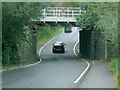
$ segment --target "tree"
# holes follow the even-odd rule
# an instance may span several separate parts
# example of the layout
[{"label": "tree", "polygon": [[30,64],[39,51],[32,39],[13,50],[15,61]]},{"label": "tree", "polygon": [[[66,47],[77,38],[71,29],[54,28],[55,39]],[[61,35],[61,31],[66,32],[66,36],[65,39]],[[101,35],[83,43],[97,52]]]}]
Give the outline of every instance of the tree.
[{"label": "tree", "polygon": [[32,53],[31,46],[33,40],[32,37],[31,29],[29,28],[30,22],[28,22],[32,19],[38,19],[41,14],[40,11],[40,9],[46,6],[50,6],[52,4],[44,3],[39,3],[21,2],[6,2],[2,3],[2,37],[3,35],[2,42],[2,54],[3,58],[2,62],[4,67],[4,65],[15,64],[19,64],[27,62],[29,62],[35,58],[32,57],[34,57]]},{"label": "tree", "polygon": [[[19,48],[21,48],[22,49],[21,45],[27,41],[28,41],[30,37],[29,38],[27,38],[27,33],[28,31],[26,29],[23,28],[28,25],[29,23],[30,18],[33,18],[36,17],[36,14],[38,14],[38,13],[34,13],[34,12],[36,12],[36,6],[37,6],[37,3],[32,4],[32,3],[17,3],[17,2],[16,3],[14,2],[14,3],[7,3],[5,2],[2,4],[2,41],[3,43],[2,43],[2,51],[3,53],[2,52],[3,60],[2,60],[3,65],[7,65],[7,64],[19,64],[20,63],[20,59],[21,57],[19,56]],[[38,9],[39,7],[37,7]],[[35,14],[33,15],[33,13]],[[33,16],[31,16],[32,14]],[[37,10],[39,10],[37,9]],[[34,10],[35,9],[35,10]]]},{"label": "tree", "polygon": [[95,3],[91,3],[89,7],[89,4],[86,8],[87,11],[77,18],[77,26],[81,27],[82,29],[82,31],[80,31],[80,56],[84,58],[95,59],[104,59],[105,57],[105,49],[104,51],[105,47],[105,44],[103,40],[101,39],[103,39],[101,34],[100,29],[98,25],[98,23],[100,19],[100,17],[97,12],[96,13],[94,9],[97,7]]}]

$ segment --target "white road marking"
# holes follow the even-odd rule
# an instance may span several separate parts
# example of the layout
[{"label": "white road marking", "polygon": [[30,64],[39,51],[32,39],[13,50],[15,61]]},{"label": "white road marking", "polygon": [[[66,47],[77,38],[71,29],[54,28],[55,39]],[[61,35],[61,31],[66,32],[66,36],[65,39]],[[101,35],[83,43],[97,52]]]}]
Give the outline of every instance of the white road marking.
[{"label": "white road marking", "polygon": [[[11,70],[18,69],[19,68],[23,68],[31,66],[38,64],[42,62],[42,59],[40,57],[40,61],[36,62],[36,63],[23,66],[12,68],[5,70],[0,70],[0,72]],[[42,47],[39,51],[39,57],[40,55],[40,54],[43,48],[51,41],[55,38],[58,36],[56,36],[50,40],[45,44],[44,45],[44,46],[42,46]]]},{"label": "white road marking", "polygon": [[[58,36],[56,36],[50,40],[45,44],[41,47],[43,48],[40,48],[39,53],[39,57],[41,54],[41,52],[44,47],[53,40]],[[41,58],[40,57],[40,59],[41,59]]]},{"label": "white road marking", "polygon": [[75,48],[77,44],[79,41],[79,39],[75,44],[73,50],[73,51],[75,55],[75,56],[80,57],[76,54],[75,49]]},{"label": "white road marking", "polygon": [[35,65],[41,62],[43,60],[41,60],[37,62],[36,63],[23,66],[12,68],[5,70],[0,70],[0,72],[11,70],[18,69],[19,68],[23,68]]},{"label": "white road marking", "polygon": [[[82,75],[81,73],[80,75],[74,82],[74,84],[79,83],[77,82],[81,80],[81,79],[90,67],[90,66],[89,62],[84,59],[83,59],[87,64],[87,66],[83,72],[82,71]],[[80,57],[76,54],[75,49],[75,48],[77,44],[79,41],[79,39],[74,46],[73,50],[75,55],[78,57]]]}]

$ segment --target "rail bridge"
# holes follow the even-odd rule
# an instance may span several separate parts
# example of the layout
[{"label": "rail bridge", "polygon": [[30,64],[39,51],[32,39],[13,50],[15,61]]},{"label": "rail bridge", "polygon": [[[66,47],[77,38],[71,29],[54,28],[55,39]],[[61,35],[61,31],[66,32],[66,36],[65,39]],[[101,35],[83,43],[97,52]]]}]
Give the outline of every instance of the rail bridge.
[{"label": "rail bridge", "polygon": [[82,14],[83,13],[87,12],[86,11],[81,9],[80,7],[47,7],[45,8],[40,11],[42,14],[39,18],[39,21],[42,23],[67,23],[65,24],[74,23],[75,25],[76,21],[76,17]]}]

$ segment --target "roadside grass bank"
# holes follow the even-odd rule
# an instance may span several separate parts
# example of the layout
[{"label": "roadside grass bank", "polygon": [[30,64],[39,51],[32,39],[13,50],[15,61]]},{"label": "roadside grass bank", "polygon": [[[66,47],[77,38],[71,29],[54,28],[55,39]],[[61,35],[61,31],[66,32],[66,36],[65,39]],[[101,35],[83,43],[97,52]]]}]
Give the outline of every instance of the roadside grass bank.
[{"label": "roadside grass bank", "polygon": [[116,81],[116,87],[120,90],[120,81],[118,80],[120,77],[120,70],[118,68],[118,58],[117,57],[113,57],[108,60],[110,65],[111,72],[112,72]]},{"label": "roadside grass bank", "polygon": [[[54,27],[48,26],[50,27],[43,27],[37,28],[37,53],[41,47],[47,42],[58,34],[62,32],[63,31],[63,27]],[[1,66],[0,71],[3,70],[8,70],[13,68],[17,68],[31,64],[37,63],[39,61],[37,60],[31,60],[33,61],[29,60],[31,61],[21,64],[11,64],[3,66]]]},{"label": "roadside grass bank", "polygon": [[37,35],[37,53],[38,53],[40,49],[44,44],[57,35],[63,31],[63,27],[59,26],[61,27],[43,27],[39,28]]}]

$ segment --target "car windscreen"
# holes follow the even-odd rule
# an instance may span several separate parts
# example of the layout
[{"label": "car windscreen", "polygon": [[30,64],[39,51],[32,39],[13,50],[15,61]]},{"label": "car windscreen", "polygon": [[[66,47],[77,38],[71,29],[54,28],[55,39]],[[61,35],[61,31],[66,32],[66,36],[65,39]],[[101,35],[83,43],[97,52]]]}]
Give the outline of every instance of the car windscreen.
[{"label": "car windscreen", "polygon": [[54,46],[54,48],[59,49],[59,48],[63,48],[63,46]]}]

